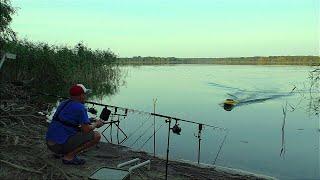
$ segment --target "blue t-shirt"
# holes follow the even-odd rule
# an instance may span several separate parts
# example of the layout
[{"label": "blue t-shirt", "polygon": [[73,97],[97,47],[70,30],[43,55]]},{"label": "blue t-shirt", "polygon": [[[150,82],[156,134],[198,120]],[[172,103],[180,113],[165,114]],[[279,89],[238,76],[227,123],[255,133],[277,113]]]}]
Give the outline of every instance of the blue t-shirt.
[{"label": "blue t-shirt", "polygon": [[[88,117],[87,110],[83,104],[79,102],[70,100],[68,100],[61,103],[60,104],[57,109],[54,116],[56,116],[57,112],[61,111],[59,115],[59,119],[68,123],[72,123],[74,125],[89,124],[90,122],[89,118]],[[46,136],[46,140],[49,140],[54,142],[58,144],[64,144],[67,140],[69,137],[74,135],[78,132],[76,128],[68,126],[65,125],[60,122],[53,119],[51,123],[49,125],[48,130]],[[67,101],[70,101],[62,110],[61,109]]]}]

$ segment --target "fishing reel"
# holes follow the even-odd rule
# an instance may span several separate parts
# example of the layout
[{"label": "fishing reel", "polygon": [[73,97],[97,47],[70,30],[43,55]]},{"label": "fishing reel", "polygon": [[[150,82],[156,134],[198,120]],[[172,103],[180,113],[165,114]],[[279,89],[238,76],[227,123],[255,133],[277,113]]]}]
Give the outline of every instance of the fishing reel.
[{"label": "fishing reel", "polygon": [[101,117],[99,118],[105,121],[108,121],[109,118],[111,113],[111,110],[108,109],[107,106],[105,106],[102,111],[99,117]]},{"label": "fishing reel", "polygon": [[180,135],[180,134],[182,130],[180,126],[179,128],[179,125],[176,121],[176,124],[171,128],[173,133],[179,135]]},{"label": "fishing reel", "polygon": [[93,107],[92,107],[88,109],[88,112],[95,115],[97,114],[97,110]]}]

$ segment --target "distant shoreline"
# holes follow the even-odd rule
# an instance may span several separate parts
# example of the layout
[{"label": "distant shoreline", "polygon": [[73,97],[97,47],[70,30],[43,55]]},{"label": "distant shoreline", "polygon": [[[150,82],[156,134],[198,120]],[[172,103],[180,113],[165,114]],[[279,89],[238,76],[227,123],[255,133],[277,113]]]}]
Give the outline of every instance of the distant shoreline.
[{"label": "distant shoreline", "polygon": [[118,58],[117,63],[124,65],[150,65],[173,64],[209,64],[232,65],[291,65],[314,66],[320,66],[320,56],[277,56],[259,57],[261,56],[253,57],[249,57],[227,58],[186,58],[164,57],[147,57],[135,56],[137,57],[125,58]]}]

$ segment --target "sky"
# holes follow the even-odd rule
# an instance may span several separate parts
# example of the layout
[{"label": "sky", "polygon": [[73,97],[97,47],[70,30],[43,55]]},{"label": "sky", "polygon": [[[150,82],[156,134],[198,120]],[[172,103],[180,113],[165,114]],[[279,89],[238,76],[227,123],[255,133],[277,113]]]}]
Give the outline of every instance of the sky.
[{"label": "sky", "polygon": [[319,55],[319,37],[320,31],[319,0],[12,0],[12,5],[18,8],[17,13],[13,18],[11,26],[18,34],[18,38],[25,38],[37,42],[45,42],[57,45],[67,45],[71,47],[80,42],[94,49],[109,49],[120,57],[145,56],[176,57],[237,57],[260,56],[295,55]]}]

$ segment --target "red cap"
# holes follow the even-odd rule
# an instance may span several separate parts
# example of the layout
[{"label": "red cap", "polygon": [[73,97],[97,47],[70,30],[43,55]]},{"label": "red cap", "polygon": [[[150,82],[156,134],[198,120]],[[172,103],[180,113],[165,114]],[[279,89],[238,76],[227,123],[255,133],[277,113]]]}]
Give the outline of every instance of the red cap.
[{"label": "red cap", "polygon": [[71,96],[80,96],[80,95],[85,93],[83,88],[81,86],[77,85],[73,85],[70,89],[69,91],[70,95]]}]

